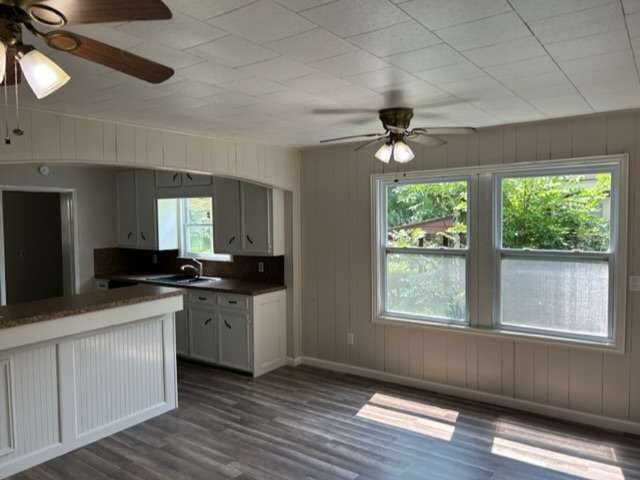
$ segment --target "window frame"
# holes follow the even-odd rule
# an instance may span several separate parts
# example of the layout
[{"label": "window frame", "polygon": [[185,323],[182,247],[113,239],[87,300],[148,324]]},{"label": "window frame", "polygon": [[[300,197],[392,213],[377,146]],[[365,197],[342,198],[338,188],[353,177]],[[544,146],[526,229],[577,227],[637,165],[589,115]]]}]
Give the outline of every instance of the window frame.
[{"label": "window frame", "polygon": [[[215,261],[232,261],[231,255],[225,254],[215,254],[214,234],[213,213],[213,196],[205,196],[200,197],[184,197],[178,198],[178,218],[179,228],[179,250],[181,258],[190,259],[197,259]],[[205,227],[210,225],[212,234],[212,248],[213,254],[203,254],[188,251],[187,246],[189,243],[187,236],[189,227]],[[211,198],[212,203],[211,216],[211,223],[205,224],[195,224],[187,222],[188,216],[187,210],[188,206],[188,201],[193,198]]]},{"label": "window frame", "polygon": [[[517,338],[548,344],[557,344],[624,354],[626,350],[627,253],[628,175],[628,154],[619,154],[568,159],[463,167],[400,173],[371,174],[372,286],[372,322],[376,324],[410,326],[419,328],[455,330],[483,336]],[[609,320],[610,336],[605,339],[592,336],[574,335],[539,329],[522,329],[500,324],[500,265],[502,250],[501,208],[502,196],[500,180],[504,178],[515,177],[591,173],[595,172],[612,172],[610,235],[609,251],[603,252],[542,251],[544,257],[582,259],[606,257],[609,263]],[[386,224],[386,185],[401,183],[436,183],[449,180],[459,180],[469,178],[468,189],[466,290],[467,321],[451,323],[385,312],[384,305],[386,291],[385,272]],[[509,255],[521,255],[519,249],[505,249]],[[531,251],[531,257],[536,256],[540,251]],[[529,252],[522,255],[529,257]]]}]

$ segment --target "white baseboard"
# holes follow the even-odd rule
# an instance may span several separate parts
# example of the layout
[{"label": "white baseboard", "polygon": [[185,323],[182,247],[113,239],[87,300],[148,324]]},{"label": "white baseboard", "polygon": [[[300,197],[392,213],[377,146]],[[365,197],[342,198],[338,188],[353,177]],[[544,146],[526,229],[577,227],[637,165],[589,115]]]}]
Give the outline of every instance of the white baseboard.
[{"label": "white baseboard", "polygon": [[303,357],[299,356],[300,357],[287,357],[287,365],[289,366],[293,366],[295,367],[301,365],[303,361]]},{"label": "white baseboard", "polygon": [[408,386],[472,400],[520,410],[559,419],[620,432],[625,432],[640,435],[640,423],[578,411],[500,395],[413,378],[386,372],[310,357],[296,357],[297,364],[290,363],[290,365],[296,366],[301,364],[338,372],[351,374],[367,378]]}]

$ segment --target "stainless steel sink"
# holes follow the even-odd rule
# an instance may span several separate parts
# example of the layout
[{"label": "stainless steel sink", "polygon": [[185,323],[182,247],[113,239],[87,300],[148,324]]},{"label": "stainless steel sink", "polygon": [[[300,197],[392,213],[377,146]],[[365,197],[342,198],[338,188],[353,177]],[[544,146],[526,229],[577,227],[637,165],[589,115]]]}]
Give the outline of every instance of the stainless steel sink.
[{"label": "stainless steel sink", "polygon": [[155,282],[167,284],[184,285],[204,283],[219,280],[219,278],[207,277],[195,277],[188,275],[184,275],[179,274],[175,275],[154,277],[149,277],[145,280],[152,282]]}]

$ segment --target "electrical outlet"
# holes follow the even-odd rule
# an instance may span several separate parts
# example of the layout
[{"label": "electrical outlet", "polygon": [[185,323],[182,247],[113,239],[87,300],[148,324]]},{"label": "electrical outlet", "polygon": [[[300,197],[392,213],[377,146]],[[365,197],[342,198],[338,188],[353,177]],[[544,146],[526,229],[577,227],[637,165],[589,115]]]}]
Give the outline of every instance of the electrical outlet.
[{"label": "electrical outlet", "polygon": [[633,292],[640,292],[640,276],[630,276],[629,279],[629,290]]},{"label": "electrical outlet", "polygon": [[264,262],[259,262],[258,265],[258,269],[259,273],[264,273]]},{"label": "electrical outlet", "polygon": [[347,344],[350,345],[354,345],[355,343],[355,335],[352,333],[347,333]]},{"label": "electrical outlet", "polygon": [[158,258],[157,254],[153,254],[152,257],[152,262],[154,265],[158,264]]}]

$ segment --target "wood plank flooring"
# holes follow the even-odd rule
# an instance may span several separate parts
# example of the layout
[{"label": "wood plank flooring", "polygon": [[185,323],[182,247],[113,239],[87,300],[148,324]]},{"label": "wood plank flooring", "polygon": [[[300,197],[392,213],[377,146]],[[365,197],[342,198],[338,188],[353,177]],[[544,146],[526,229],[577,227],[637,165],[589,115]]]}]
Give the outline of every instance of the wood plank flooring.
[{"label": "wood plank flooring", "polygon": [[179,363],[179,409],[12,477],[11,480],[227,480],[285,480],[300,479],[379,480],[538,479],[553,480],[568,479],[619,480],[640,479],[640,443],[638,439],[412,389],[306,367],[284,368],[256,380],[230,372],[190,363]]}]

